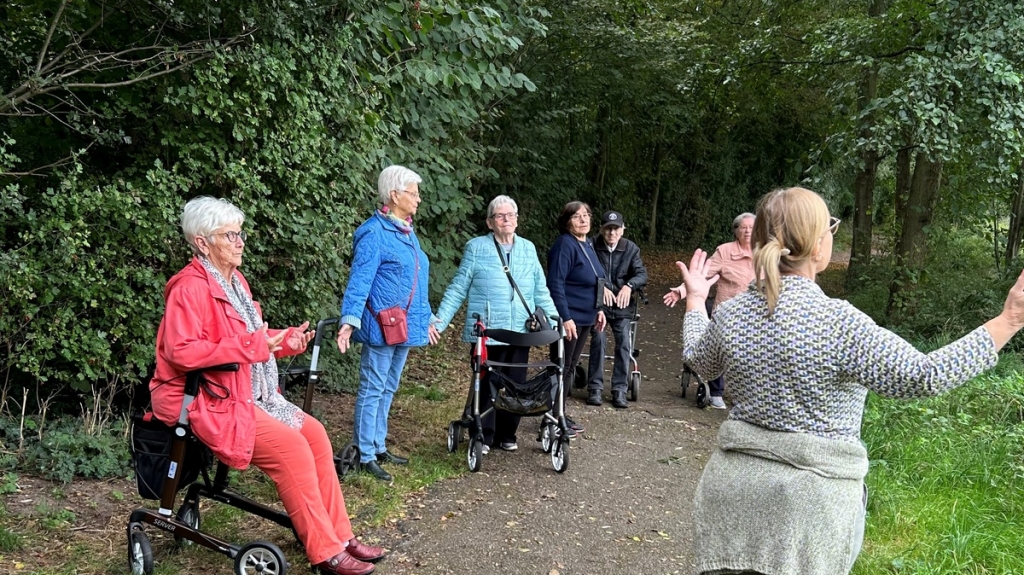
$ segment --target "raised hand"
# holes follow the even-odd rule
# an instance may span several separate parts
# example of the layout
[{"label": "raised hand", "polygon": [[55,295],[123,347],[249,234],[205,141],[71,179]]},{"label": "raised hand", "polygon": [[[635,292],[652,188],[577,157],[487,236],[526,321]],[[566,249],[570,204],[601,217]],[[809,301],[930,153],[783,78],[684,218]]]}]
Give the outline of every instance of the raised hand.
[{"label": "raised hand", "polygon": [[671,308],[675,306],[681,299],[685,298],[686,293],[685,290],[685,286],[681,284],[681,285],[670,289],[663,297],[663,304]]},{"label": "raised hand", "polygon": [[257,332],[257,335],[261,335],[265,338],[270,354],[273,354],[282,349],[282,342],[287,334],[287,330],[282,331],[273,337],[269,337],[267,334],[268,329],[268,325],[265,321]]},{"label": "raised hand", "polygon": [[304,351],[309,341],[313,339],[315,335],[315,331],[307,331],[310,322],[306,321],[301,325],[291,330],[287,330],[288,336],[286,339],[286,343],[289,349],[295,351]]},{"label": "raised hand", "polygon": [[716,274],[711,277],[707,277],[710,270],[710,263],[707,252],[698,248],[691,258],[689,266],[677,261],[676,264],[682,273],[689,310],[691,301],[702,304],[707,299],[711,286],[717,282],[720,276]]}]

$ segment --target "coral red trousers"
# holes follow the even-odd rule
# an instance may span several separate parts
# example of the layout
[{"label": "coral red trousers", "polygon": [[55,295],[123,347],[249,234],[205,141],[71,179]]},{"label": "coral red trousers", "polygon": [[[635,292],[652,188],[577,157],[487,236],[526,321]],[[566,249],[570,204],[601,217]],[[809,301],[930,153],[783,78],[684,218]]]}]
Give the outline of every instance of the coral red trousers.
[{"label": "coral red trousers", "polygon": [[252,463],[268,475],[276,485],[279,495],[312,564],[323,562],[344,550],[353,533],[334,464],[332,447],[324,427],[319,421],[307,414],[302,428],[298,431],[278,421],[261,409],[256,408],[256,435]]}]

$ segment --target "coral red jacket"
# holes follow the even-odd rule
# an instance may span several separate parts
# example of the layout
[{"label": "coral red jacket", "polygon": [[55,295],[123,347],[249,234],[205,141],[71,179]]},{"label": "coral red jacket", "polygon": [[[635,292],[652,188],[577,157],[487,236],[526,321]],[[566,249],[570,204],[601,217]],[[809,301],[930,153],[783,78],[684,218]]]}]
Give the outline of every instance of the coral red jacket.
[{"label": "coral red jacket", "polygon": [[[197,259],[193,258],[190,264],[169,280],[164,293],[166,308],[156,339],[156,369],[150,387],[154,415],[165,424],[174,425],[178,420],[184,396],[185,372],[221,364],[238,363],[241,368],[236,372],[210,372],[204,375],[212,384],[201,389],[195,401],[187,408],[192,431],[222,461],[234,468],[243,469],[249,465],[255,440],[255,423],[250,364],[268,361],[270,354],[265,340],[247,332],[246,324],[229,302],[224,291]],[[286,347],[275,354],[279,357],[298,353],[303,350],[290,350]],[[248,283],[237,270],[236,275],[246,291],[251,294]],[[269,330],[268,336],[272,337],[282,330]],[[257,302],[256,309],[263,316]]]}]

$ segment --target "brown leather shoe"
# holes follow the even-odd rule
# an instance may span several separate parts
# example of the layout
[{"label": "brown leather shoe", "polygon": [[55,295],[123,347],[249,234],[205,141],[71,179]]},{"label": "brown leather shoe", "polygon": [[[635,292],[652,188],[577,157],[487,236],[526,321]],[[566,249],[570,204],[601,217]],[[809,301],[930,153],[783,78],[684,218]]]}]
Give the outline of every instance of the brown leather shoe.
[{"label": "brown leather shoe", "polygon": [[348,543],[346,550],[352,556],[361,561],[372,563],[379,561],[385,557],[385,552],[383,548],[379,547],[370,546],[363,543],[356,538],[352,538]]},{"label": "brown leather shoe", "polygon": [[374,571],[375,567],[374,565],[359,560],[352,556],[347,549],[328,560],[320,563],[315,566],[322,574],[333,575],[368,575]]}]

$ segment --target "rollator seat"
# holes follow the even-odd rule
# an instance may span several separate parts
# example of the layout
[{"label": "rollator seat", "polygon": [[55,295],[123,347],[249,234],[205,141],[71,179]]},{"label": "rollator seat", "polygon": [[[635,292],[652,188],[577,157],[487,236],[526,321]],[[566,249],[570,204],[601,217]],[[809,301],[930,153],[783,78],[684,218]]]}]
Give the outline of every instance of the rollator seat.
[{"label": "rollator seat", "polygon": [[557,341],[561,338],[560,332],[554,329],[528,333],[524,333],[501,329],[487,329],[483,331],[483,336],[494,341],[510,345],[531,347],[549,345]]}]

